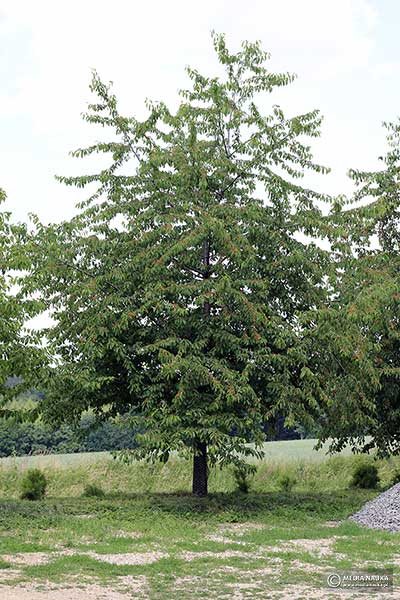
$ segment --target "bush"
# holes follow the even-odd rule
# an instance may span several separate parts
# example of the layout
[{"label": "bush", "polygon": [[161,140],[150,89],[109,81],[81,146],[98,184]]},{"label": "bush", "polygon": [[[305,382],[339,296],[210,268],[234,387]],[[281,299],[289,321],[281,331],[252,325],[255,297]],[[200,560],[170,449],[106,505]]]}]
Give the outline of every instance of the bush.
[{"label": "bush", "polygon": [[390,487],[391,487],[399,483],[400,483],[400,471],[398,468],[393,474],[391,479],[390,482]]},{"label": "bush", "polygon": [[24,476],[21,483],[21,492],[20,497],[21,499],[36,500],[42,500],[45,496],[47,485],[47,480],[43,472],[39,469],[29,469]]},{"label": "bush", "polygon": [[378,473],[378,469],[376,465],[370,464],[361,464],[355,468],[352,478],[351,483],[351,487],[366,489],[376,489],[379,483],[380,479]]},{"label": "bush", "polygon": [[105,497],[105,493],[100,487],[95,485],[96,484],[89,484],[85,486],[83,494],[82,493],[83,497],[90,497],[103,498]]},{"label": "bush", "polygon": [[254,476],[256,469],[255,465],[241,465],[234,468],[233,473],[237,488],[237,490],[243,493],[247,494],[250,490],[251,485],[252,481],[251,481]]},{"label": "bush", "polygon": [[289,493],[297,483],[297,480],[295,476],[288,474],[284,474],[279,477],[278,482],[279,489],[284,492]]}]

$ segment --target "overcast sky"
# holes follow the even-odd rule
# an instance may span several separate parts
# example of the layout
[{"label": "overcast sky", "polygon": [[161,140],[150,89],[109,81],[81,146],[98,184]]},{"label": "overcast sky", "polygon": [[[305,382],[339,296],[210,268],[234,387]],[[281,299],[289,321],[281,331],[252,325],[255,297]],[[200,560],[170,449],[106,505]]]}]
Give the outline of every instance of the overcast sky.
[{"label": "overcast sky", "polygon": [[272,53],[270,69],[296,72],[298,80],[274,98],[292,116],[318,107],[325,116],[321,138],[315,145],[315,158],[333,169],[318,186],[333,194],[352,191],[346,173],[349,167],[369,168],[377,166],[377,157],[386,148],[381,121],[395,119],[399,113],[400,45],[398,34],[400,3],[396,0],[176,0],[132,1],[126,0],[0,0],[0,185],[8,194],[7,206],[16,219],[25,219],[29,212],[36,212],[44,222],[72,217],[75,204],[83,195],[54,181],[54,174],[86,173],[93,167],[68,156],[69,151],[97,139],[97,134],[79,117],[90,98],[88,86],[92,67],[96,69],[104,80],[112,80],[123,113],[142,116],[145,97],[176,102],[177,90],[186,86],[185,66],[189,64],[209,74],[215,74],[216,62],[210,39],[210,30],[225,32],[230,46],[236,49],[243,39],[260,39],[265,49]]}]

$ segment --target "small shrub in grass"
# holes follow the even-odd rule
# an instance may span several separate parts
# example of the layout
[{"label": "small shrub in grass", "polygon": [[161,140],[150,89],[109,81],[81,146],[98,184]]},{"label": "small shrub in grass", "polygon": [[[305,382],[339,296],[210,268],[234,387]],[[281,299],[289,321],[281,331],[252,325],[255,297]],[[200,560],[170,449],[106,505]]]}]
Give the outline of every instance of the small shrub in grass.
[{"label": "small shrub in grass", "polygon": [[278,479],[278,485],[280,490],[286,493],[290,493],[295,485],[297,484],[297,480],[295,476],[290,474],[282,474]]},{"label": "small shrub in grass", "polygon": [[22,480],[21,485],[21,493],[20,495],[21,499],[36,500],[40,500],[44,498],[46,491],[47,485],[47,481],[45,476],[43,472],[39,469],[29,469],[25,474]]},{"label": "small shrub in grass", "polygon": [[83,497],[87,497],[104,498],[105,496],[105,492],[100,487],[93,484],[89,484],[85,486],[84,491],[82,495]]},{"label": "small shrub in grass", "polygon": [[370,464],[361,464],[356,467],[353,473],[351,483],[351,487],[365,489],[376,489],[379,483],[380,479],[378,473],[378,469],[376,465]]},{"label": "small shrub in grass", "polygon": [[390,487],[391,487],[399,483],[400,483],[400,471],[398,468],[393,474],[390,481]]},{"label": "small shrub in grass", "polygon": [[253,465],[240,465],[235,467],[234,468],[233,473],[237,489],[239,491],[246,494],[249,493],[252,481],[256,471],[256,467]]}]

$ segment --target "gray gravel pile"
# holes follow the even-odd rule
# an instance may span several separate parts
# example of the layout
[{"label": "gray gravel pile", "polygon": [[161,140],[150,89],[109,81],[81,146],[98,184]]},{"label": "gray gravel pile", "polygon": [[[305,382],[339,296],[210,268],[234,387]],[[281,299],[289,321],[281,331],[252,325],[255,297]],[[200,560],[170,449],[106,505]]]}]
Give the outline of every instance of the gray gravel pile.
[{"label": "gray gravel pile", "polygon": [[362,509],[350,517],[350,519],[364,526],[375,529],[387,530],[393,532],[400,531],[400,482],[371,501],[364,505]]}]

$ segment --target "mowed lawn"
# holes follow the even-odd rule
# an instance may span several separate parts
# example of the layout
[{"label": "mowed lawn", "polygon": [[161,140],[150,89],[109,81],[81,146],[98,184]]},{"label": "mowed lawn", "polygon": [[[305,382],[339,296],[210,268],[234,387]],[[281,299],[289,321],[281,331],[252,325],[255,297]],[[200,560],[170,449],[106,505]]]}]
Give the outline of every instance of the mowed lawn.
[{"label": "mowed lawn", "polygon": [[[276,454],[260,463],[249,494],[237,493],[231,470],[213,470],[210,477],[211,495],[205,500],[190,497],[190,463],[175,459],[163,466],[138,463],[125,465],[103,456],[91,461],[79,459],[62,468],[55,462],[43,467],[49,481],[48,497],[42,502],[18,501],[19,486],[26,462],[0,465],[0,596],[1,600],[75,600],[108,598],[112,600],[145,599],[201,599],[338,598],[326,585],[328,574],[345,569],[394,567],[395,582],[400,581],[400,535],[363,529],[346,518],[379,492],[350,489],[348,484],[355,465],[361,458],[342,456],[313,461],[307,454],[309,441],[280,443],[274,449]],[[83,498],[82,493],[87,482],[102,486],[105,498]],[[393,459],[378,464],[384,486],[399,462]],[[303,456],[284,460],[279,454],[285,447],[305,449]],[[282,475],[289,475],[296,483],[291,491],[281,491]],[[338,597],[366,598],[365,594],[350,593]],[[400,592],[395,592],[376,597],[399,598]]]}]

